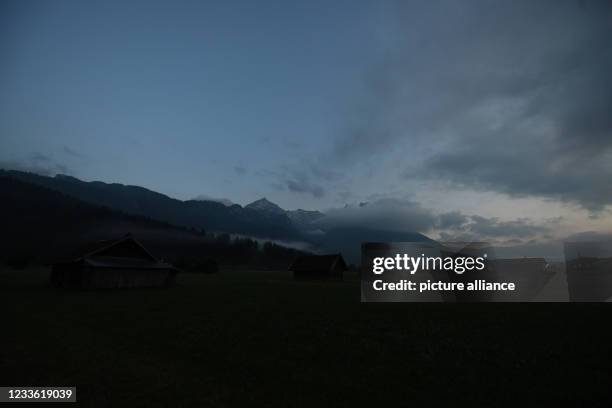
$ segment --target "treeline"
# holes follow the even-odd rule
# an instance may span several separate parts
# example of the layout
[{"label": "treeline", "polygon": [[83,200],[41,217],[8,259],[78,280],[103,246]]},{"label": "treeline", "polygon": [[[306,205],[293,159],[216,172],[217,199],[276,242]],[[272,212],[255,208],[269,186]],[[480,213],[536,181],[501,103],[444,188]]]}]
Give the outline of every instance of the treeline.
[{"label": "treeline", "polygon": [[207,240],[191,245],[180,244],[174,247],[170,241],[162,245],[153,243],[150,245],[168,261],[183,270],[196,272],[213,273],[223,266],[236,267],[243,267],[253,269],[287,269],[296,257],[305,253],[299,250],[282,246],[272,242],[265,242],[261,243],[253,239],[242,237],[232,237],[228,234],[209,234],[205,235]]}]

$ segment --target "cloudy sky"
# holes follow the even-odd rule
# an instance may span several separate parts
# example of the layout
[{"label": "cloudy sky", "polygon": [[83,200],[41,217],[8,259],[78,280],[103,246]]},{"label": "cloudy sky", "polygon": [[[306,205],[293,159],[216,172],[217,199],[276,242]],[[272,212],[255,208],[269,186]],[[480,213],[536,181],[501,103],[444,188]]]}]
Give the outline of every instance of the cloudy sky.
[{"label": "cloudy sky", "polygon": [[392,229],[417,230],[448,238],[473,237],[519,243],[557,238],[587,231],[612,233],[612,4],[608,1],[307,1],[299,2],[267,1],[116,1],[57,1],[2,1],[0,11],[0,167],[26,169],[46,174],[65,173],[84,179],[140,185],[184,200],[198,196],[226,198],[244,204],[264,196],[284,207],[329,210],[329,223],[355,222]]}]

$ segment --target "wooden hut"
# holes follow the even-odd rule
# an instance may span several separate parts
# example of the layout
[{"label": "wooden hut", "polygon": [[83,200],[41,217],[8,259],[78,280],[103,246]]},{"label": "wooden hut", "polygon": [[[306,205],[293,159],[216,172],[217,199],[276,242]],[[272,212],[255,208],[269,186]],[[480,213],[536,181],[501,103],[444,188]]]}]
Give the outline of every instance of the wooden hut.
[{"label": "wooden hut", "polygon": [[343,280],[343,274],[348,268],[343,258],[340,254],[332,254],[328,255],[311,255],[301,256],[296,259],[288,270],[293,271],[294,279],[305,280]]},{"label": "wooden hut", "polygon": [[127,288],[150,287],[167,287],[173,284],[177,269],[172,266],[157,259],[141,244],[129,234],[120,239],[108,241],[100,241],[86,249],[79,255],[66,261],[58,262],[53,265],[51,276],[51,284],[57,287],[78,288]]}]

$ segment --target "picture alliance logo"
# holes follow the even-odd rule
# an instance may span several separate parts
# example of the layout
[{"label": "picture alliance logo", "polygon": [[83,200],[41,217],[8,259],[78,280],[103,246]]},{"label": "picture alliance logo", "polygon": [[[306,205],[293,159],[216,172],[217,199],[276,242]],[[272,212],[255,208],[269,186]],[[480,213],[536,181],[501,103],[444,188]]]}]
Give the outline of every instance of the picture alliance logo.
[{"label": "picture alliance logo", "polygon": [[379,275],[386,271],[396,270],[397,271],[404,271],[414,275],[418,270],[427,271],[452,271],[457,274],[461,274],[471,271],[483,271],[486,267],[487,254],[478,257],[464,256],[453,257],[429,256],[423,255],[415,257],[405,254],[398,254],[393,257],[377,257],[373,258],[372,269],[373,273]]}]

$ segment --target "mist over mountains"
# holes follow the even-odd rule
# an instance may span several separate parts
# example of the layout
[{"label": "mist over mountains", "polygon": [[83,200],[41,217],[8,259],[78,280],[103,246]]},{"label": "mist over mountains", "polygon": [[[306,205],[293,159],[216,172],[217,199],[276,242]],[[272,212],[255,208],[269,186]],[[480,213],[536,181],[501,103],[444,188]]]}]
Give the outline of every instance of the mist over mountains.
[{"label": "mist over mountains", "polygon": [[181,270],[205,273],[212,273],[218,270],[218,265],[251,269],[285,269],[291,261],[305,252],[295,248],[289,248],[267,240],[255,240],[247,237],[235,236],[225,233],[211,233],[193,228],[178,226],[143,216],[130,214],[107,207],[95,205],[48,188],[11,177],[0,176],[0,223],[3,228],[0,237],[0,263],[16,269],[23,269],[29,265],[43,265],[72,260],[81,256],[103,241],[115,240],[131,233],[158,257],[174,265]]},{"label": "mist over mountains", "polygon": [[315,222],[326,216],[325,214],[319,211],[313,211],[300,209],[294,210],[285,210],[276,204],[264,197],[264,198],[255,201],[245,206],[245,208],[269,214],[285,215],[292,221],[294,225],[302,231],[307,231],[319,228],[315,223]]},{"label": "mist over mountains", "polygon": [[255,201],[243,207],[237,204],[227,205],[221,202],[199,199],[182,201],[142,187],[95,181],[86,182],[73,177],[59,174],[53,177],[43,176],[31,173],[9,170],[0,170],[0,177],[10,178],[56,191],[87,203],[120,211],[127,214],[139,216],[181,227],[185,227],[211,232],[236,234],[266,239],[277,240],[289,245],[293,243],[306,244],[316,252],[340,252],[352,262],[357,263],[359,259],[361,241],[424,241],[430,239],[417,232],[393,232],[348,225],[327,227],[320,221],[325,219],[326,215],[319,211],[312,211],[300,209],[289,211],[264,198]]}]

